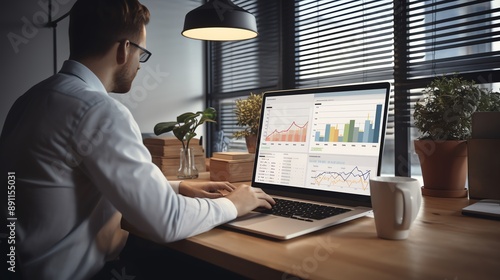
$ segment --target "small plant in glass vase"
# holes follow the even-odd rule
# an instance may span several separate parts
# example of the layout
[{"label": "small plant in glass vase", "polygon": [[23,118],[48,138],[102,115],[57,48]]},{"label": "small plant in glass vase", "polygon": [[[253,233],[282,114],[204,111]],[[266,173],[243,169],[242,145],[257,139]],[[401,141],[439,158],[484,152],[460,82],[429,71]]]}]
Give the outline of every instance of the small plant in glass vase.
[{"label": "small plant in glass vase", "polygon": [[233,133],[233,136],[239,139],[244,137],[246,142],[247,148],[249,153],[255,153],[255,150],[260,121],[261,110],[263,99],[263,94],[258,94],[250,93],[250,96],[246,99],[240,99],[236,100],[236,107],[235,112],[238,126],[245,127],[244,130],[238,131]]},{"label": "small plant in glass vase", "polygon": [[182,147],[180,150],[180,164],[177,177],[180,179],[192,179],[198,177],[198,171],[195,165],[194,156],[189,146],[192,139],[197,135],[195,131],[199,126],[206,122],[216,122],[217,111],[212,107],[208,107],[204,111],[188,112],[178,115],[176,121],[161,122],[156,124],[154,128],[154,133],[158,135],[172,131],[175,137],[182,143]]}]

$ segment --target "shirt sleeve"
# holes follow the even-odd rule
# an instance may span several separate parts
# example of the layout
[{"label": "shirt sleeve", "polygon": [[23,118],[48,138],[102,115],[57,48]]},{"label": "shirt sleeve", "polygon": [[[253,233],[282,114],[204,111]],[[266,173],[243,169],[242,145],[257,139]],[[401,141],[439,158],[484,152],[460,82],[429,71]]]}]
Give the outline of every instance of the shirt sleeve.
[{"label": "shirt sleeve", "polygon": [[105,198],[109,200],[132,226],[153,240],[159,242],[171,242],[201,233],[236,218],[237,211],[233,203],[226,198],[211,199],[203,198],[190,198],[178,194],[179,181],[175,182],[171,185],[157,166],[152,163],[151,156],[149,152],[143,144],[141,134],[137,124],[127,108],[113,99],[109,98],[88,109],[82,118],[73,137],[74,143],[74,149],[81,160],[80,166],[101,192]]},{"label": "shirt sleeve", "polygon": [[179,194],[179,190],[180,182],[182,181],[169,181],[170,185],[173,189],[175,193]]}]

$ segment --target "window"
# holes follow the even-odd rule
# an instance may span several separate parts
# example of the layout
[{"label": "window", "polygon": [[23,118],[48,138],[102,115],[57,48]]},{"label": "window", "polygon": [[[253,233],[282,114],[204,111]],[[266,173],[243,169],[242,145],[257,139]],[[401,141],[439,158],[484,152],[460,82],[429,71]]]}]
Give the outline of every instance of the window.
[{"label": "window", "polygon": [[[500,1],[469,1],[465,0],[455,1],[414,1],[408,3],[407,10],[409,15],[408,22],[408,71],[407,80],[415,80],[458,72],[462,74],[487,72],[498,67],[498,57],[499,53],[498,42],[498,23],[499,9],[494,7]],[[493,45],[496,40],[496,46]]]},{"label": "window", "polygon": [[[301,88],[363,82],[386,81],[393,82],[394,63],[393,0],[361,1],[295,0],[293,21],[294,29],[294,52],[293,87]],[[394,172],[394,162],[393,102],[390,102],[388,124],[381,173],[386,174]]]},{"label": "window", "polygon": [[235,99],[248,96],[251,92],[260,93],[266,90],[278,88],[279,79],[280,39],[279,1],[235,0],[233,3],[250,12],[256,17],[259,36],[254,39],[232,42],[208,42],[209,56],[209,86],[208,93],[210,105],[216,108],[219,113],[217,124],[212,126],[210,137],[212,144],[210,148],[214,151],[221,151],[226,149],[235,150],[246,150],[244,140],[233,139],[232,134],[236,131],[241,129],[237,125],[234,112],[235,106]]},{"label": "window", "polygon": [[[412,140],[418,136],[412,125],[412,108],[422,89],[436,76],[458,73],[498,92],[500,76],[500,0],[403,0],[399,1],[385,0],[267,0],[263,1],[233,1],[256,15],[260,34],[254,42],[226,43],[210,43],[209,63],[211,74],[208,81],[213,83],[209,90],[209,100],[218,107],[221,117],[216,130],[223,130],[228,139],[236,129],[234,115],[234,99],[275,88],[294,88],[377,81],[391,81],[394,85],[394,96],[389,109],[388,140],[385,148],[383,173],[401,175],[418,175],[420,171],[418,158],[414,157]],[[244,149],[244,144],[232,145],[229,149]],[[217,134],[212,133],[213,142]]]},{"label": "window", "polygon": [[426,1],[410,0],[400,8],[401,13],[397,17],[406,18],[407,30],[401,30],[400,44],[406,46],[404,64],[400,64],[400,71],[406,74],[396,81],[401,85],[395,90],[403,97],[398,107],[403,108],[401,122],[395,125],[401,125],[401,131],[409,130],[407,141],[402,137],[400,154],[405,150],[411,150],[407,174],[414,176],[421,175],[418,158],[413,151],[413,140],[419,136],[418,131],[410,125],[413,121],[411,117],[411,109],[419,98],[421,89],[425,87],[433,77],[458,73],[468,79],[474,80],[482,86],[498,91],[499,74],[500,64],[500,1],[471,1],[467,0],[447,1],[430,0]]},{"label": "window", "polygon": [[294,87],[308,87],[383,80],[392,80],[394,68],[393,61],[393,0],[361,1],[340,1],[318,0],[300,1],[296,0],[294,23],[295,27],[294,38],[295,47],[294,51],[295,63],[294,76],[295,80]]}]

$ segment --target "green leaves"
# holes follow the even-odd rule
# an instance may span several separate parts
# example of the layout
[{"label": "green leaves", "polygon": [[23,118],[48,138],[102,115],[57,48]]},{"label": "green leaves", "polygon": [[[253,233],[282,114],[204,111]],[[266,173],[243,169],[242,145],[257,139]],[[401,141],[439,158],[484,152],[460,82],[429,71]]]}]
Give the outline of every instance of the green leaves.
[{"label": "green leaves", "polygon": [[199,111],[195,113],[191,112],[187,112],[177,116],[176,121],[162,122],[155,125],[154,130],[155,135],[158,135],[172,131],[175,137],[180,140],[182,144],[185,149],[189,148],[189,141],[197,135],[195,131],[197,128],[199,126],[206,122],[216,122],[217,112],[213,107],[209,107],[203,111]]},{"label": "green leaves", "polygon": [[208,107],[210,108],[205,109],[202,114],[201,116],[200,123],[209,122],[215,122],[215,121],[217,114],[216,110],[212,107]]},{"label": "green leaves", "polygon": [[240,99],[236,100],[236,107],[235,111],[237,122],[236,124],[239,126],[245,127],[244,130],[235,132],[232,134],[237,138],[239,138],[251,135],[257,135],[260,122],[261,109],[263,100],[263,94],[256,94],[250,93],[250,96],[246,99]]},{"label": "green leaves", "polygon": [[417,102],[414,108],[414,124],[423,135],[420,139],[443,140],[465,140],[470,136],[471,130],[471,122],[472,114],[477,111],[490,111],[500,109],[500,95],[484,89],[479,88],[474,81],[468,81],[456,75],[439,77],[433,80],[422,92],[423,98]]},{"label": "green leaves", "polygon": [[494,92],[491,90],[486,90],[481,96],[480,102],[479,104],[478,111],[500,111],[500,92]]},{"label": "green leaves", "polygon": [[177,123],[178,122],[169,121],[171,122],[162,122],[155,125],[154,130],[155,135],[158,135],[172,131],[173,129]]}]

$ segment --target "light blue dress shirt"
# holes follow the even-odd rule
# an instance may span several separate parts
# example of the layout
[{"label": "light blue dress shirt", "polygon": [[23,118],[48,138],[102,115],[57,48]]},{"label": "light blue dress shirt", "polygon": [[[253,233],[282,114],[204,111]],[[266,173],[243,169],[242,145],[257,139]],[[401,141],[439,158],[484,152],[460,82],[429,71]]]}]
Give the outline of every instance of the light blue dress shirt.
[{"label": "light blue dress shirt", "polygon": [[227,198],[211,199],[198,199],[185,197],[178,194],[178,182],[168,182],[160,170],[152,162],[150,154],[143,144],[139,127],[126,107],[108,95],[103,85],[95,74],[82,64],[69,60],[64,63],[60,72],[35,86],[17,100],[8,115],[0,141],[2,177],[9,172],[15,172],[16,226],[16,253],[27,279],[87,279],[102,268],[105,261],[117,255],[124,245],[127,235],[119,227],[121,215],[136,228],[156,242],[171,242],[201,233],[235,218],[238,214],[235,206]]}]

